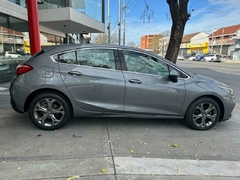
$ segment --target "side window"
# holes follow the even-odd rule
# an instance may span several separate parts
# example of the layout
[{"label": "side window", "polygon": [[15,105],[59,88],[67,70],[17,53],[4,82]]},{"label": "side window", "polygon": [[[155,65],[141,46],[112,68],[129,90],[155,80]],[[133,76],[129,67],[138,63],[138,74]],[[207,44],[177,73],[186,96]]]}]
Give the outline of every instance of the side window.
[{"label": "side window", "polygon": [[70,52],[68,52],[60,54],[58,58],[58,61],[61,63],[72,64],[76,64],[76,52],[74,51]]},{"label": "side window", "polygon": [[128,71],[143,73],[150,74],[166,76],[170,75],[169,74],[168,66],[164,63],[148,55],[147,55],[140,53],[127,51],[123,51],[124,57]]},{"label": "side window", "polygon": [[114,52],[113,50],[101,49],[83,49],[77,51],[77,64],[85,66],[96,67],[110,69],[115,69],[115,65]]}]

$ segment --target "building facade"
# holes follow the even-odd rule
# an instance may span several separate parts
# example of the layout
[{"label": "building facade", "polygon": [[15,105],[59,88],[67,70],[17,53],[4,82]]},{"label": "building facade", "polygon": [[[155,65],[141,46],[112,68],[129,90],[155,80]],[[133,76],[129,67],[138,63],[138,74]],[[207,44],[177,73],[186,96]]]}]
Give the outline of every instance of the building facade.
[{"label": "building facade", "polygon": [[229,55],[228,52],[229,54],[228,48],[233,45],[235,44],[235,39],[237,32],[240,28],[240,23],[239,25],[235,25],[221,28],[217,30],[212,32],[213,33],[209,35],[209,46],[210,52],[220,54]]},{"label": "building facade", "polygon": [[208,52],[209,51],[208,48],[209,47],[208,42],[208,36],[210,35],[204,32],[198,32],[196,33],[188,34],[183,36],[182,42],[180,46],[179,54],[183,56],[187,55],[188,54],[203,54]]},{"label": "building facade", "polygon": [[159,55],[163,57],[165,57],[169,43],[170,37],[169,36],[167,37],[163,37],[159,39]]},{"label": "building facade", "polygon": [[140,48],[143,49],[150,51],[157,52],[158,54],[159,50],[159,39],[163,37],[162,35],[156,34],[154,35],[146,35],[141,37],[140,44]]},{"label": "building facade", "polygon": [[[93,33],[101,33],[105,31],[104,18],[104,0],[40,0],[36,0],[38,4],[39,14],[39,18],[40,32],[48,34],[53,36],[53,39],[56,39],[56,43],[67,43],[84,42],[84,34]],[[16,31],[21,32],[28,32],[28,21],[26,5],[26,0],[0,0],[0,26]]]},{"label": "building facade", "polygon": [[13,30],[0,26],[0,54],[3,54],[5,50],[6,51],[12,51],[10,52],[22,51],[24,46],[24,34],[21,32],[20,32]]},{"label": "building facade", "polygon": [[231,56],[233,60],[240,60],[240,29],[238,29],[235,36],[232,38],[234,42],[234,44],[229,47],[228,50],[228,55],[229,55]]}]

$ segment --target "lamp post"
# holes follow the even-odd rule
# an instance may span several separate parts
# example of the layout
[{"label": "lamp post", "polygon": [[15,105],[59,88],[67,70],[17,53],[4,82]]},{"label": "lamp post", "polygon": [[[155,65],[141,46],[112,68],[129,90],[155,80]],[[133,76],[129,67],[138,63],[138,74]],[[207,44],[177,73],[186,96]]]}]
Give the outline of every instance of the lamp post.
[{"label": "lamp post", "polygon": [[214,29],[212,29],[212,36],[211,49],[211,51],[212,55],[214,51],[213,50],[213,45],[214,39],[213,41],[214,35]]},{"label": "lamp post", "polygon": [[222,32],[221,43],[220,50],[220,54],[222,54],[223,43],[224,37],[224,25],[225,19],[224,12],[221,10],[212,8],[212,10],[215,10],[221,12],[223,18],[222,25]]}]

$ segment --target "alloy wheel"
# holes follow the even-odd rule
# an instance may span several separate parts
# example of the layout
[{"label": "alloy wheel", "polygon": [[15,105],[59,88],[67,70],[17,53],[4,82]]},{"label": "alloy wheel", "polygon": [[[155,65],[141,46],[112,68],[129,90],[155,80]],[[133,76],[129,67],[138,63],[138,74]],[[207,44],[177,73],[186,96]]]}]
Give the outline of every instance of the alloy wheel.
[{"label": "alloy wheel", "polygon": [[60,101],[57,100],[52,98],[45,98],[38,102],[34,107],[34,117],[37,122],[43,126],[45,126],[49,127],[58,125],[63,119],[65,114],[65,110],[63,106]]},{"label": "alloy wheel", "polygon": [[216,108],[212,103],[208,102],[203,102],[205,103],[201,103],[198,105],[196,107],[193,111],[193,115],[192,116],[194,124],[199,127],[203,128],[208,127],[215,123],[216,119],[218,115],[218,112]]}]

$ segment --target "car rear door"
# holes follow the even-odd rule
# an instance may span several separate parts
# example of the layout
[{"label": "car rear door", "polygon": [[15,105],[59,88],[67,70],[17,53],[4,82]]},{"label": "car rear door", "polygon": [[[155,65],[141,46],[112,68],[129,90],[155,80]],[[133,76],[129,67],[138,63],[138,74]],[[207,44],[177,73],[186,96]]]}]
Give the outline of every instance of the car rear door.
[{"label": "car rear door", "polygon": [[185,97],[185,83],[184,79],[179,78],[178,82],[175,83],[169,80],[169,71],[168,66],[166,63],[159,61],[155,58],[148,55],[142,53],[124,50],[122,52],[123,65],[122,65],[125,70],[123,72],[126,82],[126,92],[124,106],[125,113],[136,113],[158,115],[179,115],[181,112]]},{"label": "car rear door", "polygon": [[63,80],[65,85],[73,98],[76,102],[78,106],[82,109],[86,111],[99,112],[123,112],[123,104],[125,89],[125,84],[122,71],[119,68],[119,61],[117,61],[116,53],[116,49],[92,48],[83,48],[75,51],[65,52],[58,55],[59,65],[59,69]]}]

